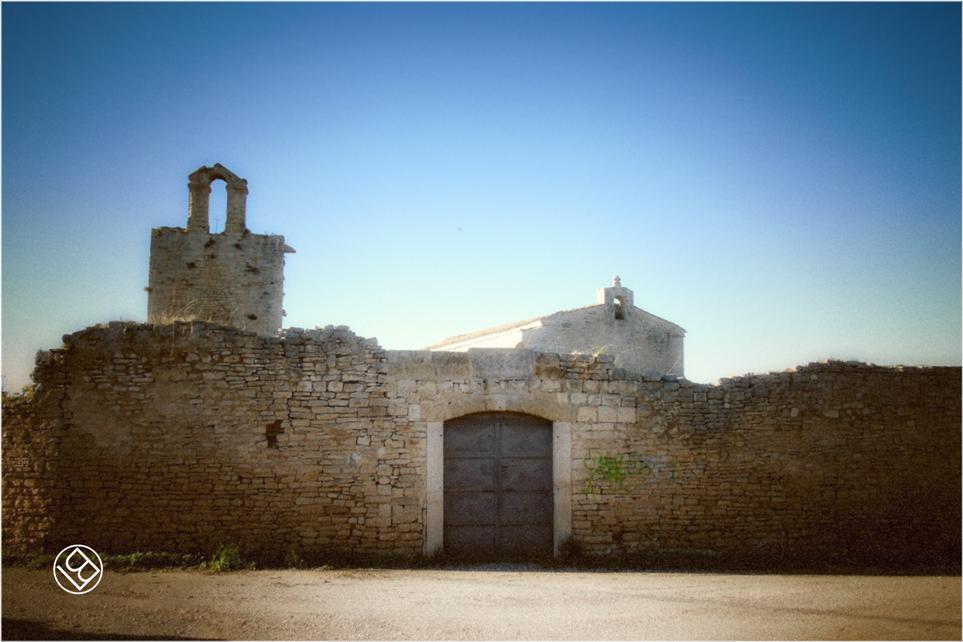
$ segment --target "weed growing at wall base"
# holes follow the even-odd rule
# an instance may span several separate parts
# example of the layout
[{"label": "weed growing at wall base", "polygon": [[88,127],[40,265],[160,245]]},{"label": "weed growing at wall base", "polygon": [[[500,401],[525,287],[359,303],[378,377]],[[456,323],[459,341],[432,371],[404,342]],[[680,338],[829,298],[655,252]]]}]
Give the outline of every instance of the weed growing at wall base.
[{"label": "weed growing at wall base", "polygon": [[247,559],[243,556],[239,547],[233,544],[219,547],[212,556],[206,567],[212,571],[217,572],[240,570],[244,568],[255,568],[256,564],[252,561]]}]

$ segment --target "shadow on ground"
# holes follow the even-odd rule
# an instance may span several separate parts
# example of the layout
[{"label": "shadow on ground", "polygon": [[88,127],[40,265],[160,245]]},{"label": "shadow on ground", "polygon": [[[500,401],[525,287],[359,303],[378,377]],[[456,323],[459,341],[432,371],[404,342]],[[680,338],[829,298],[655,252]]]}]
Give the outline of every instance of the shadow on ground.
[{"label": "shadow on ground", "polygon": [[53,628],[42,622],[9,618],[2,618],[2,639],[7,640],[199,640],[207,638],[174,637],[165,635],[135,635],[115,633],[90,633],[77,630],[64,630]]},{"label": "shadow on ground", "polygon": [[[564,573],[607,573],[630,572],[760,575],[958,576],[962,574],[959,550],[945,556],[923,556],[873,555],[851,556],[843,555],[822,559],[779,551],[740,556],[710,551],[686,551],[627,554],[596,557],[568,553],[561,556],[450,555],[443,553],[430,556],[381,555],[348,551],[320,551],[313,554],[278,551],[248,550],[233,546],[223,547],[210,558],[202,553],[139,552],[131,553],[103,554],[104,567],[116,571],[141,571],[166,568],[199,569],[213,572],[243,570],[306,569],[317,568],[347,570],[352,569],[380,569],[478,571],[530,571]],[[55,557],[51,554],[2,555],[2,566],[21,566],[37,569],[50,568]]]}]

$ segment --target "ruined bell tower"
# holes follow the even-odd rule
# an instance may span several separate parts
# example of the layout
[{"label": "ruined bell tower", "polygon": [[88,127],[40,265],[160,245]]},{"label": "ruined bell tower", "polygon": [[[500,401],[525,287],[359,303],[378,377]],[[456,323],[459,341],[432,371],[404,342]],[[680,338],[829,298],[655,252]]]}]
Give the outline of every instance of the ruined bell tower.
[{"label": "ruined bell tower", "polygon": [[[274,335],[282,324],[284,254],[294,252],[280,235],[251,234],[246,226],[247,182],[219,164],[202,167],[188,176],[189,204],[186,228],[161,227],[152,230],[151,239],[148,297],[148,322],[163,323],[181,319],[197,319],[215,322],[266,335]],[[209,223],[209,201],[212,182],[220,180],[226,184],[227,198],[226,224],[222,233],[211,233]]]}]

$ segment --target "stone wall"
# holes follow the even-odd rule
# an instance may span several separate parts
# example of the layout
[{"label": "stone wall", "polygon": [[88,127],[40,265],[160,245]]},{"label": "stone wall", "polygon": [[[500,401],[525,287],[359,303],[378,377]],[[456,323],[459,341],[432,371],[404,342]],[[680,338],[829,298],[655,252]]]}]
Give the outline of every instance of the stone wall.
[{"label": "stone wall", "polygon": [[583,548],[594,553],[684,551],[759,560],[851,561],[960,561],[960,368],[885,368],[834,362],[811,365],[789,372],[724,380],[719,387],[686,383],[642,382],[637,393],[626,395],[619,385],[603,384],[595,398],[601,405],[581,411],[584,422],[573,428],[574,491],[572,532]]},{"label": "stone wall", "polygon": [[152,230],[151,239],[148,295],[148,321],[166,323],[176,319],[195,319],[216,322],[265,335],[274,335],[282,325],[284,253],[293,251],[285,245],[283,236],[252,234],[245,231],[210,234],[204,230],[163,227]]},{"label": "stone wall", "polygon": [[430,424],[475,412],[505,410],[536,415],[571,426],[571,528],[575,545],[592,555],[693,551],[718,559],[960,559],[960,368],[888,368],[832,362],[769,375],[747,376],[709,387],[667,377],[647,381],[615,369],[613,356],[564,356],[520,350],[448,352],[386,351],[342,328],[306,332],[293,329],[274,339],[199,322],[160,326],[114,323],[65,337],[65,346],[39,359],[34,397],[5,403],[3,433],[3,538],[8,551],[53,550],[76,540],[106,551],[168,549],[205,551],[231,541],[258,547],[420,554],[426,538],[426,433]]},{"label": "stone wall", "polygon": [[254,547],[334,548],[415,553],[421,550],[420,513],[423,436],[408,423],[407,412],[389,404],[384,388],[386,358],[383,350],[343,329],[287,333],[281,338],[267,338],[198,322],[159,326],[113,323],[65,337],[65,347],[42,356],[34,398],[4,406],[3,536],[8,550],[53,550],[77,540],[104,551],[145,550],[208,551],[222,543],[235,542]]}]

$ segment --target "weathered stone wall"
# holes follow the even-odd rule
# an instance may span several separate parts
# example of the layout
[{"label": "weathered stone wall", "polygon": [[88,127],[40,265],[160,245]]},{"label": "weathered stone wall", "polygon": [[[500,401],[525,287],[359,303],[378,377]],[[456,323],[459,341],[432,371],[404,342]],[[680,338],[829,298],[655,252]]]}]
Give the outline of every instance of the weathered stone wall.
[{"label": "weathered stone wall", "polygon": [[389,390],[412,403],[418,417],[435,422],[479,411],[508,410],[571,423],[572,538],[580,550],[595,555],[693,553],[722,559],[828,561],[958,560],[960,535],[960,368],[887,368],[837,362],[810,365],[791,372],[747,376],[710,387],[668,377],[651,380],[627,377],[613,366],[613,356],[563,356],[512,351],[480,352],[476,354],[389,352]]},{"label": "weathered stone wall", "polygon": [[613,356],[564,356],[528,351],[473,351],[466,353],[385,351],[343,329],[288,331],[282,338],[268,338],[202,323],[150,326],[114,323],[65,337],[66,345],[40,360],[35,397],[4,406],[4,541],[9,550],[53,549],[76,540],[104,550],[160,549],[205,550],[230,541],[270,547],[293,546],[308,550],[343,549],[411,554],[421,553],[426,534],[426,434],[429,424],[480,411],[520,411],[571,425],[572,531],[575,544],[588,554],[699,551],[725,558],[960,558],[960,368],[885,368],[837,363],[815,364],[791,372],[743,377],[710,387],[666,378],[646,381],[615,369]]},{"label": "weathered stone wall", "polygon": [[848,561],[960,561],[960,368],[887,368],[832,362],[802,367],[794,371],[724,380],[719,387],[687,383],[641,382],[637,393],[626,395],[621,384],[613,382],[585,390],[600,406],[581,410],[583,422],[573,428],[573,533],[583,548],[595,553],[696,551],[748,559]]},{"label": "weathered stone wall", "polygon": [[33,400],[22,400],[4,408],[3,534],[8,550],[55,549],[78,540],[101,550],[208,550],[222,543],[308,549],[331,548],[415,553],[421,550],[420,514],[423,435],[411,428],[404,410],[390,405],[384,390],[385,352],[344,329],[288,333],[282,338],[267,338],[201,323],[159,326],[113,323],[65,337],[65,348],[48,352],[37,372],[37,393]]},{"label": "weathered stone wall", "polygon": [[283,236],[252,234],[246,232],[210,234],[203,230],[164,227],[153,229],[151,237],[148,300],[148,321],[166,323],[176,319],[197,319],[219,323],[265,335],[274,335],[282,326],[284,253],[292,251],[285,245]]},{"label": "weathered stone wall", "polygon": [[63,399],[64,387],[57,371],[43,373],[43,366],[39,364],[33,376],[44,379],[50,383],[29,396],[3,399],[2,434],[2,528],[4,548],[8,551],[38,551],[52,538],[66,489],[60,474],[60,437],[62,433],[61,403]]}]

